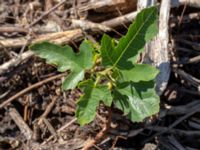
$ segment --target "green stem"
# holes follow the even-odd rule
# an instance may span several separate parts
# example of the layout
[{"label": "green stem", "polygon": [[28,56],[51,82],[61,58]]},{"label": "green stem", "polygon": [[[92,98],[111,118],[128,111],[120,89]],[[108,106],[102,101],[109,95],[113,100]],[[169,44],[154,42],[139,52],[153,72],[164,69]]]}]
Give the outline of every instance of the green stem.
[{"label": "green stem", "polygon": [[96,80],[94,86],[95,84],[95,88],[96,87],[101,78],[101,76],[97,76]]}]

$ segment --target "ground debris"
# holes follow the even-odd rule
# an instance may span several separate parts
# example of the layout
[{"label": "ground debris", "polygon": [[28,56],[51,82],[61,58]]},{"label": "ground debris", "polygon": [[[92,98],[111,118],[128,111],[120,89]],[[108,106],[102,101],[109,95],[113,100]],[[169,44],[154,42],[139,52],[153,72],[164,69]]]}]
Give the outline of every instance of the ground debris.
[{"label": "ground debris", "polygon": [[[42,149],[40,150],[55,149],[59,150],[66,149],[74,150],[81,149],[86,145],[100,133],[106,122],[106,117],[109,113],[108,109],[101,105],[99,106],[95,121],[88,125],[80,127],[75,118],[76,101],[82,94],[79,89],[64,91],[61,88],[61,83],[68,72],[61,74],[57,71],[53,65],[47,65],[43,60],[38,58],[29,50],[29,46],[33,43],[47,40],[64,45],[68,43],[78,51],[77,47],[82,39],[86,37],[94,41],[98,41],[103,33],[106,32],[114,37],[119,38],[126,32],[128,26],[138,13],[136,0],[70,0],[66,1],[58,0],[47,0],[43,1],[39,0],[0,0],[0,128],[0,149]],[[110,118],[111,128],[97,141],[92,141],[92,149],[116,149],[129,150],[139,149],[147,150],[200,149],[199,139],[200,137],[200,121],[199,112],[200,104],[199,100],[200,92],[200,32],[199,28],[200,16],[200,5],[195,5],[197,1],[188,2],[185,0],[175,5],[173,2],[171,5],[168,30],[169,38],[167,51],[169,55],[170,67],[171,71],[169,80],[165,90],[161,96],[161,111],[156,115],[146,119],[140,123],[132,123],[118,110],[114,107]]]}]

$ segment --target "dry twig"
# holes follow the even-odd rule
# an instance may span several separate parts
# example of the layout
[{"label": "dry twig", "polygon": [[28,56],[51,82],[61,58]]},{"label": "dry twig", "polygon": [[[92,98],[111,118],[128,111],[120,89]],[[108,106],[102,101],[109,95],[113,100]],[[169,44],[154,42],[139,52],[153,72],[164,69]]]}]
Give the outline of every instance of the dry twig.
[{"label": "dry twig", "polygon": [[33,131],[32,133],[32,131],[24,121],[22,117],[20,115],[15,108],[10,108],[9,110],[9,114],[15,123],[16,123],[23,135],[26,135],[24,136],[28,139],[26,140],[30,140],[32,136]]},{"label": "dry twig", "polygon": [[107,122],[105,122],[105,125],[100,132],[96,135],[94,139],[89,139],[82,149],[83,150],[88,150],[94,145],[95,145],[96,142],[103,138],[108,130],[109,130],[111,121],[112,111],[112,106],[110,109],[109,107],[108,118]]},{"label": "dry twig", "polygon": [[165,108],[166,109],[161,109],[160,113],[159,114],[159,118],[163,118],[167,115],[183,115],[188,113],[192,110],[198,107],[200,107],[200,103],[199,100],[194,100],[196,101],[193,101],[187,104],[178,106],[170,106],[166,105]]},{"label": "dry twig", "polygon": [[167,131],[169,133],[182,136],[193,136],[198,137],[196,136],[200,137],[200,131],[195,130],[191,130],[187,131],[188,130],[174,129],[170,129],[169,131],[168,127],[153,126],[149,126],[144,129],[146,129],[159,132],[159,133],[163,131]]},{"label": "dry twig", "polygon": [[47,107],[44,112],[40,117],[39,122],[38,120],[38,125],[40,125],[42,123],[43,119],[47,117],[47,116],[50,112],[55,104],[57,99],[57,97],[53,97],[51,102]]},{"label": "dry twig", "polygon": [[[176,126],[183,121],[193,115],[199,111],[199,106],[197,105],[191,110],[190,108],[190,111],[186,114],[178,119],[172,123],[169,127],[163,128],[164,129],[156,133],[152,136],[144,141],[145,143],[150,140],[151,140],[155,137],[159,135],[163,134],[170,131]],[[148,126],[147,128],[149,128]]]},{"label": "dry twig", "polygon": [[48,14],[54,11],[59,7],[65,3],[66,1],[67,0],[63,0],[61,1],[53,7],[47,11],[36,20],[33,22],[28,26],[29,28],[36,24],[37,23],[42,19],[44,19],[42,18],[48,15]]},{"label": "dry twig", "polygon": [[[78,120],[75,118],[73,119],[69,122],[67,123],[56,131],[57,135],[65,129],[71,125]],[[54,138],[53,134],[52,136],[51,136],[45,141],[41,144],[40,143],[40,147],[44,145],[48,142]]]},{"label": "dry twig", "polygon": [[60,74],[53,76],[41,81],[34,84],[24,89],[11,97],[3,102],[3,103],[0,104],[0,109],[4,107],[5,107],[14,100],[28,92],[31,91],[31,90],[36,88],[53,80],[58,79],[62,77],[68,75],[65,73],[61,73],[63,74]]},{"label": "dry twig", "polygon": [[187,5],[192,7],[196,7],[199,8],[200,6],[200,1],[198,0],[172,0],[172,5],[175,7],[177,7],[181,5]]},{"label": "dry twig", "polygon": [[177,70],[174,70],[174,72],[181,76],[183,78],[188,81],[188,83],[194,86],[195,88],[196,86],[198,90],[200,87],[200,80],[196,78],[191,75],[180,69]]}]

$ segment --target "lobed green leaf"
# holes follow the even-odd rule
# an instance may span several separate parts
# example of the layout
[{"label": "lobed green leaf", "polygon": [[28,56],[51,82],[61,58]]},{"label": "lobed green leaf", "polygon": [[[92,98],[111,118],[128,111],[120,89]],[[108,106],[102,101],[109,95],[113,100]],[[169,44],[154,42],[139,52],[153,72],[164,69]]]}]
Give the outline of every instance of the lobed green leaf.
[{"label": "lobed green leaf", "polygon": [[94,120],[96,113],[97,106],[98,106],[100,101],[103,101],[106,106],[111,106],[112,100],[112,96],[107,86],[103,85],[98,85],[96,86],[92,80],[87,80],[80,83],[81,88],[83,88],[84,94],[79,100],[77,103],[77,107],[76,114],[75,114],[81,126],[86,124],[89,123]]},{"label": "lobed green leaf", "polygon": [[133,82],[128,82],[120,84],[118,84],[116,89],[114,92],[114,102],[117,107],[123,111],[125,115],[127,115],[130,120],[134,122],[140,122],[147,117],[148,117],[155,114],[159,111],[159,96],[156,94],[154,86],[154,81],[143,81],[135,83]]},{"label": "lobed green leaf", "polygon": [[138,55],[143,49],[146,43],[150,41],[157,33],[158,32],[157,25],[157,8],[155,7],[151,7],[141,11],[137,16],[134,22],[130,26],[126,35],[120,39],[118,45],[114,47],[113,49],[111,40],[112,41],[108,36],[104,36],[102,40],[102,45],[101,54],[103,62],[101,62],[105,65],[109,65],[121,69],[129,69],[133,67],[133,63],[137,63],[136,62]]},{"label": "lobed green leaf", "polygon": [[85,71],[86,69],[90,69],[93,65],[93,56],[92,51],[93,53],[93,48],[89,41],[83,41],[81,45],[80,46],[80,52],[78,53],[74,53],[73,49],[69,46],[67,45],[63,47],[62,47],[58,45],[47,42],[38,43],[31,46],[30,49],[32,50],[39,56],[46,59],[47,63],[56,65],[58,70],[58,71],[63,72],[67,70],[71,71],[67,78],[65,79],[63,83],[62,88],[66,90],[75,88],[77,85],[79,81],[83,80]]},{"label": "lobed green leaf", "polygon": [[155,79],[156,75],[157,76],[159,72],[159,70],[152,66],[147,64],[134,64],[133,68],[132,69],[122,70],[116,69],[118,70],[116,70],[119,76],[119,81],[122,82],[127,82],[131,81],[135,82],[144,81],[149,81]]}]

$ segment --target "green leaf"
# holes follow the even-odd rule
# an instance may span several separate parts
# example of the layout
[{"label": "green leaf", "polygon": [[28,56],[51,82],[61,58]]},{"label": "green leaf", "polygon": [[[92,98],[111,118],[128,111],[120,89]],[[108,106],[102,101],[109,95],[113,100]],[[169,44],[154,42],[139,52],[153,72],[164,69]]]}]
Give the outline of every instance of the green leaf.
[{"label": "green leaf", "polygon": [[36,54],[42,58],[45,58],[49,64],[53,64],[57,66],[58,71],[63,72],[67,70],[68,70],[72,71],[70,73],[63,83],[62,88],[66,90],[75,88],[79,81],[83,80],[85,71],[86,69],[90,69],[93,65],[93,56],[92,51],[93,53],[93,48],[91,44],[87,41],[83,41],[81,45],[80,46],[80,52],[78,53],[74,53],[72,48],[71,47],[67,45],[63,47],[48,42],[44,42],[35,44],[30,47]]},{"label": "green leaf", "polygon": [[107,86],[103,85],[99,85],[95,86],[94,82],[91,80],[87,80],[85,81],[80,83],[81,88],[83,88],[84,94],[79,100],[77,103],[76,118],[77,116],[78,121],[82,127],[85,124],[89,123],[94,120],[96,112],[97,106],[98,106],[100,101],[103,101],[106,106],[111,106],[112,100],[111,92],[109,90]]},{"label": "green leaf", "polygon": [[[102,43],[102,47],[106,47],[107,49],[102,48],[102,56],[103,64],[114,66],[115,66],[120,69],[129,69],[133,67],[133,63],[135,63],[137,59],[138,55],[143,49],[146,43],[150,41],[157,33],[158,32],[157,25],[157,8],[155,7],[151,7],[141,11],[137,16],[134,22],[130,26],[126,35],[120,39],[118,44],[114,49],[114,51],[112,47],[108,48],[111,44],[111,39],[107,37],[103,37]],[[107,53],[104,51],[108,51]]]},{"label": "green leaf", "polygon": [[135,82],[144,81],[149,81],[155,79],[155,78],[159,72],[159,70],[152,66],[147,64],[134,64],[134,67],[132,69],[122,70],[117,70],[119,69],[115,70],[118,72],[120,79],[119,77],[119,81],[123,82],[127,82],[131,81]]},{"label": "green leaf", "polygon": [[101,50],[102,62],[103,66],[112,66],[114,63],[111,56],[112,54],[113,52],[114,54],[114,42],[112,38],[105,34],[104,34],[101,41],[101,48],[100,52]]},{"label": "green leaf", "polygon": [[143,81],[136,83],[132,82],[128,82],[120,84],[119,83],[114,93],[114,102],[117,107],[123,111],[125,115],[127,115],[130,120],[134,122],[140,122],[147,117],[148,117],[155,114],[159,111],[159,96],[156,94],[154,86],[154,81]]}]

